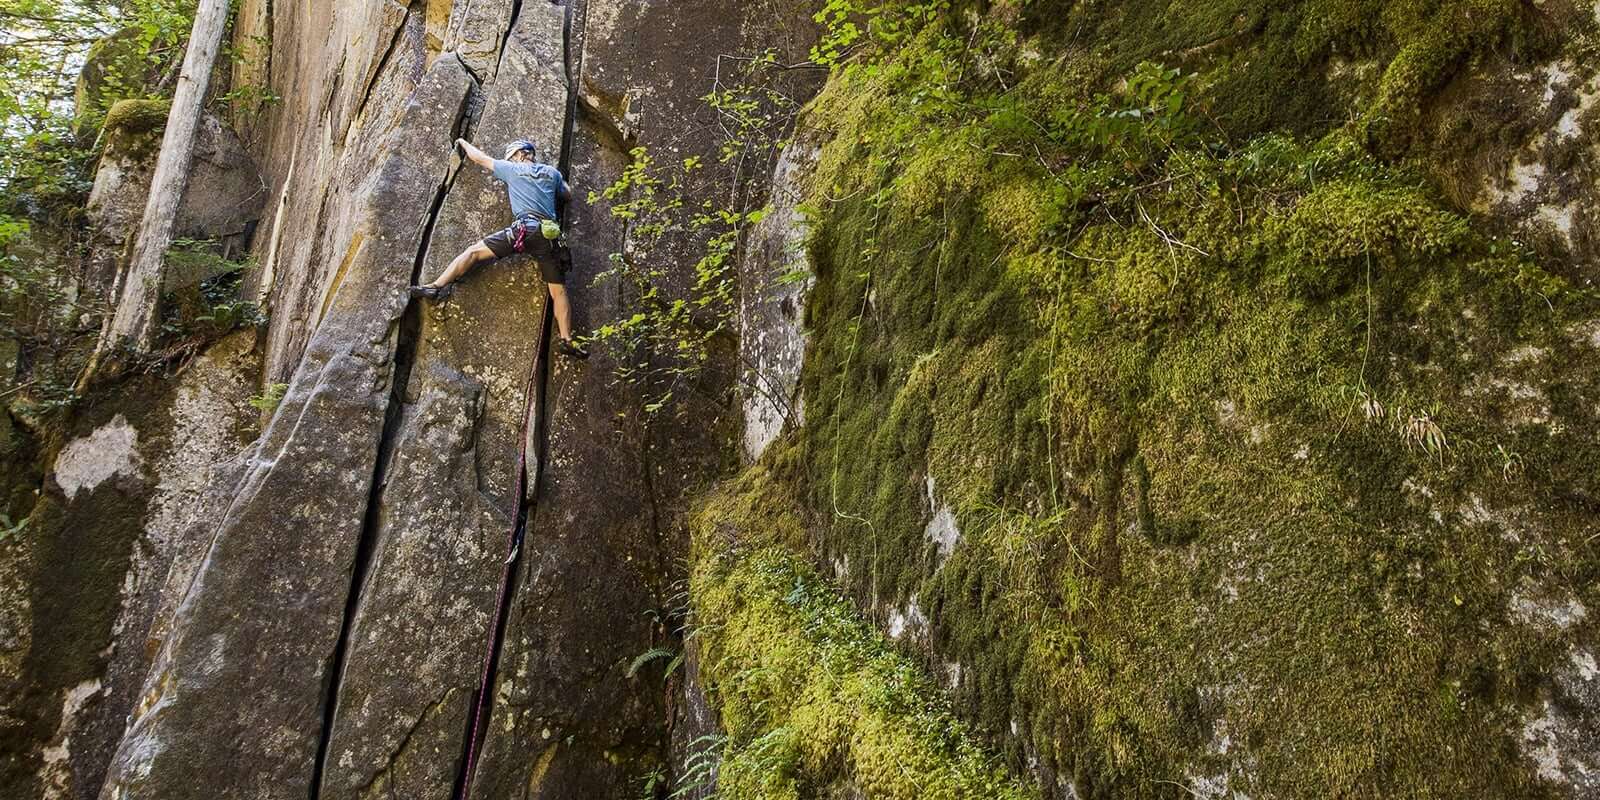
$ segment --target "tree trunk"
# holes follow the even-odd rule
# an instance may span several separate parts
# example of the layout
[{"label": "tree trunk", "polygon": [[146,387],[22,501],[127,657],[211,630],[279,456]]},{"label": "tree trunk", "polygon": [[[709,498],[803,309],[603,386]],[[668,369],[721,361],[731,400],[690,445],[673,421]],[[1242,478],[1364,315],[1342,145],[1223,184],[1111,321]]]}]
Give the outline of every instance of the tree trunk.
[{"label": "tree trunk", "polygon": [[121,345],[146,353],[155,345],[165,252],[171,246],[174,224],[191,165],[204,97],[226,23],[229,4],[227,0],[200,0],[161,145],[147,203],[121,287],[115,313],[104,329],[94,361],[99,362],[107,350]]}]

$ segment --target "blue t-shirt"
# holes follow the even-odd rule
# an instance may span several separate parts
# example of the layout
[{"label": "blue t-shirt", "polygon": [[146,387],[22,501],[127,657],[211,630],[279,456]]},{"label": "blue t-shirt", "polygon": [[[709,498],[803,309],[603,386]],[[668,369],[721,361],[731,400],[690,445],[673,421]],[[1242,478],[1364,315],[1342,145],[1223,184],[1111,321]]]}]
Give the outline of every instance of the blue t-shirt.
[{"label": "blue t-shirt", "polygon": [[530,214],[543,219],[556,220],[556,199],[561,190],[564,180],[559,170],[548,165],[531,162],[514,162],[496,159],[493,166],[493,176],[507,185],[512,213],[519,218]]}]

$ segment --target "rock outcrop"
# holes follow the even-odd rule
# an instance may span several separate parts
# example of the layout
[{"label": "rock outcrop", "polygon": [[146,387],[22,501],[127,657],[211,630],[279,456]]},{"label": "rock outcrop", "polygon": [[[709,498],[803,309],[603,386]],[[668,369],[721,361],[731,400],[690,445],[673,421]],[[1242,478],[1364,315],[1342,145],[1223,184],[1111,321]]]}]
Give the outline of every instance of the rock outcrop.
[{"label": "rock outcrop", "polygon": [[401,314],[432,202],[446,174],[446,144],[457,131],[473,81],[458,58],[438,59],[410,94],[393,130],[372,140],[373,152],[383,154],[354,188],[351,214],[338,226],[348,242],[325,304],[326,315],[269,426],[226,479],[213,482],[207,492],[214,510],[202,519],[209,547],[179,601],[129,728],[109,771],[102,797],[302,797],[313,791],[327,702],[358,561],[369,524],[368,511],[393,398],[409,354],[398,352]]},{"label": "rock outcrop", "polygon": [[[836,578],[860,611],[950,691],[957,707],[1045,797],[1478,796],[1584,799],[1594,794],[1595,644],[1594,437],[1600,390],[1592,234],[1593,70],[1574,68],[1597,30],[1588,4],[1432,4],[1343,4],[1383,15],[1325,26],[1328,4],[1258,4],[1214,20],[1204,3],[1012,6],[906,25],[844,75],[837,72],[808,117],[823,138],[809,193],[803,423],[775,440],[711,512],[724,518],[695,567],[722,576],[771,539]],[[724,758],[796,766],[802,786],[827,786],[839,761],[892,740],[819,748],[781,717],[728,742]],[[760,651],[717,664],[714,690],[766,692],[773,660]],[[819,669],[748,712],[729,702],[730,730],[781,704],[826,694],[841,675]],[[776,651],[802,644],[770,619],[762,632],[704,630],[702,653],[759,641]],[[747,311],[744,347],[760,360],[794,334]],[[752,454],[771,438],[771,411],[758,402],[744,429]],[[795,507],[789,530],[773,517]]]},{"label": "rock outcrop", "polygon": [[[443,796],[460,784],[474,718],[483,723],[474,793],[483,796],[623,796],[669,756],[670,689],[657,677],[627,675],[628,661],[675,634],[647,612],[664,608],[686,539],[676,515],[722,461],[720,432],[728,430],[731,363],[722,366],[691,406],[693,425],[651,423],[639,391],[616,382],[616,360],[640,356],[601,346],[588,363],[549,360],[546,291],[534,263],[518,257],[475,269],[447,303],[408,303],[403,286],[433,276],[459,252],[509,220],[502,186],[450,153],[457,134],[492,150],[510,138],[531,137],[576,187],[566,223],[576,266],[568,284],[580,333],[636,313],[628,285],[606,273],[613,255],[629,248],[627,223],[583,199],[621,177],[640,142],[680,157],[715,153],[704,96],[720,64],[701,44],[754,53],[774,38],[759,10],[706,1],[688,7],[496,2],[365,6],[351,14],[319,2],[288,9],[245,3],[234,36],[244,42],[271,30],[270,70],[238,62],[234,78],[266,78],[283,101],[235,119],[270,190],[248,288],[273,311],[264,339],[263,382],[288,384],[260,439],[206,484],[149,629],[154,659],[100,797]],[[666,278],[681,293],[695,281],[688,258]],[[507,553],[507,535],[525,520],[520,549]],[[483,702],[474,695],[487,668],[495,677]],[[702,190],[732,188],[720,171]],[[687,257],[700,242],[674,243]]]},{"label": "rock outcrop", "polygon": [[485,391],[480,383],[443,366],[413,378],[422,388],[402,420],[376,509],[374,550],[349,627],[349,639],[321,779],[321,798],[447,797],[456,778],[462,739],[494,608],[495,591],[509,519],[478,491],[481,475],[477,461]]},{"label": "rock outcrop", "polygon": [[[92,251],[85,277],[85,288],[97,296],[105,294],[115,276],[118,258],[143,213],[148,196],[166,112],[165,102],[130,100],[113,107],[104,136],[105,143],[86,208],[92,237]],[[266,191],[254,161],[234,132],[214,115],[205,114],[196,136],[194,160],[175,222],[174,237],[215,241],[224,254],[240,257],[246,252],[266,201]],[[188,286],[211,275],[193,270],[172,269],[165,278],[166,289]]]},{"label": "rock outcrop", "polygon": [[[1587,797],[1598,792],[1594,429],[1600,408],[1593,145],[1600,89],[1589,64],[1600,19],[1571,2],[1247,3],[1221,14],[1202,3],[887,5],[856,18],[795,0],[392,0],[375,3],[241,1],[234,22],[236,103],[206,120],[179,232],[226,240],[260,264],[243,281],[271,321],[212,345],[171,383],[140,374],[75,411],[60,439],[15,435],[0,415],[0,457],[37,447],[38,474],[7,478],[8,501],[40,488],[27,528],[0,548],[0,770],[0,794],[85,799],[477,797],[527,800],[661,796],[755,795],[1136,797],[1341,795]],[[476,267],[442,303],[406,293],[510,218],[502,185],[452,152],[457,135],[491,151],[526,136],[575,188],[564,214],[575,330],[599,335],[586,362],[553,353],[554,311],[537,265],[520,256]],[[139,101],[113,113],[88,213],[96,237],[85,286],[103,286],[142,207],[161,102]],[[781,155],[753,131],[787,128],[826,76],[829,84]],[[703,352],[690,370],[655,336],[677,323]],[[0,341],[5,393],[25,348]]]},{"label": "rock outcrop", "polygon": [[255,435],[258,412],[247,404],[257,366],[250,333],[237,333],[216,343],[171,382],[153,376],[137,379],[78,420],[63,445],[29,522],[5,543],[0,592],[0,689],[8,699],[0,719],[0,785],[8,795],[62,800],[96,795],[153,657],[145,636],[156,616],[169,568],[200,544],[190,540],[186,521],[206,511],[198,502],[210,474]]},{"label": "rock outcrop", "polygon": [[[323,780],[324,797],[386,796],[394,790],[409,796],[444,796],[454,784],[485,655],[495,635],[499,579],[507,556],[507,533],[522,511],[519,469],[535,475],[537,463],[519,463],[521,453],[537,454],[527,395],[540,387],[529,372],[542,351],[546,292],[536,264],[524,256],[477,267],[460,284],[449,302],[414,310],[416,378],[405,389],[406,412],[393,433],[392,473],[376,504],[378,546],[350,626],[350,649],[339,687]],[[492,61],[479,51],[474,72],[492,76],[471,101],[476,115],[468,133],[492,150],[497,142],[529,137],[545,147],[546,158],[560,159],[567,107],[564,43],[567,9],[554,3],[521,4],[503,42],[493,39]],[[469,162],[457,166],[435,211],[418,278],[433,278],[457,254],[510,220],[503,186]],[[512,8],[489,6],[459,24],[465,43],[478,42],[505,22],[480,15],[512,13]]]},{"label": "rock outcrop", "polygon": [[806,341],[802,320],[806,295],[814,278],[804,250],[809,229],[799,207],[810,193],[809,179],[814,170],[819,147],[803,135],[784,149],[772,178],[770,212],[748,232],[739,273],[740,301],[739,313],[744,432],[743,447],[746,462],[754,462],[787,427],[804,424],[804,404],[798,388]]}]

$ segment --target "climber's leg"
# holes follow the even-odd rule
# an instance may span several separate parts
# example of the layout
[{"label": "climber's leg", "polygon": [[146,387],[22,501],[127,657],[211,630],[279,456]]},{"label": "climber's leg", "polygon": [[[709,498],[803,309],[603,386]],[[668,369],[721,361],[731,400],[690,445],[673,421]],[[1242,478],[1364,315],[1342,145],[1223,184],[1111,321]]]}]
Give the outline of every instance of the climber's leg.
[{"label": "climber's leg", "polygon": [[497,255],[483,242],[479,242],[459,254],[441,274],[432,282],[427,285],[435,288],[447,286],[457,280],[474,266],[481,262],[494,259]]},{"label": "climber's leg", "polygon": [[555,316],[561,339],[571,340],[571,318],[570,305],[564,284],[550,283],[548,288],[554,307]]},{"label": "climber's leg", "polygon": [[559,335],[557,349],[562,355],[579,359],[587,359],[588,353],[572,341],[571,306],[565,284],[571,261],[570,251],[552,241],[538,257],[542,277],[546,282],[553,307]]}]

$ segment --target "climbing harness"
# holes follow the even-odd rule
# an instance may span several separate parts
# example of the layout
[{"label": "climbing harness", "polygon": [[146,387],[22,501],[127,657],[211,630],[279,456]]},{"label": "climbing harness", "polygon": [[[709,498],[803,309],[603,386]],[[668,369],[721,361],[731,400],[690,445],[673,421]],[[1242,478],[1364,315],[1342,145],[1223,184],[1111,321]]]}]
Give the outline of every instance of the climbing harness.
[{"label": "climbing harness", "polygon": [[513,252],[522,253],[526,251],[526,235],[528,224],[527,218],[518,218],[513,226],[515,231],[512,242]]},{"label": "climbing harness", "polygon": [[514,230],[512,245],[514,252],[523,253],[527,251],[528,243],[528,230],[536,224],[543,238],[552,242],[557,242],[563,234],[560,224],[553,220],[530,215],[526,215],[517,219],[513,226]]}]

